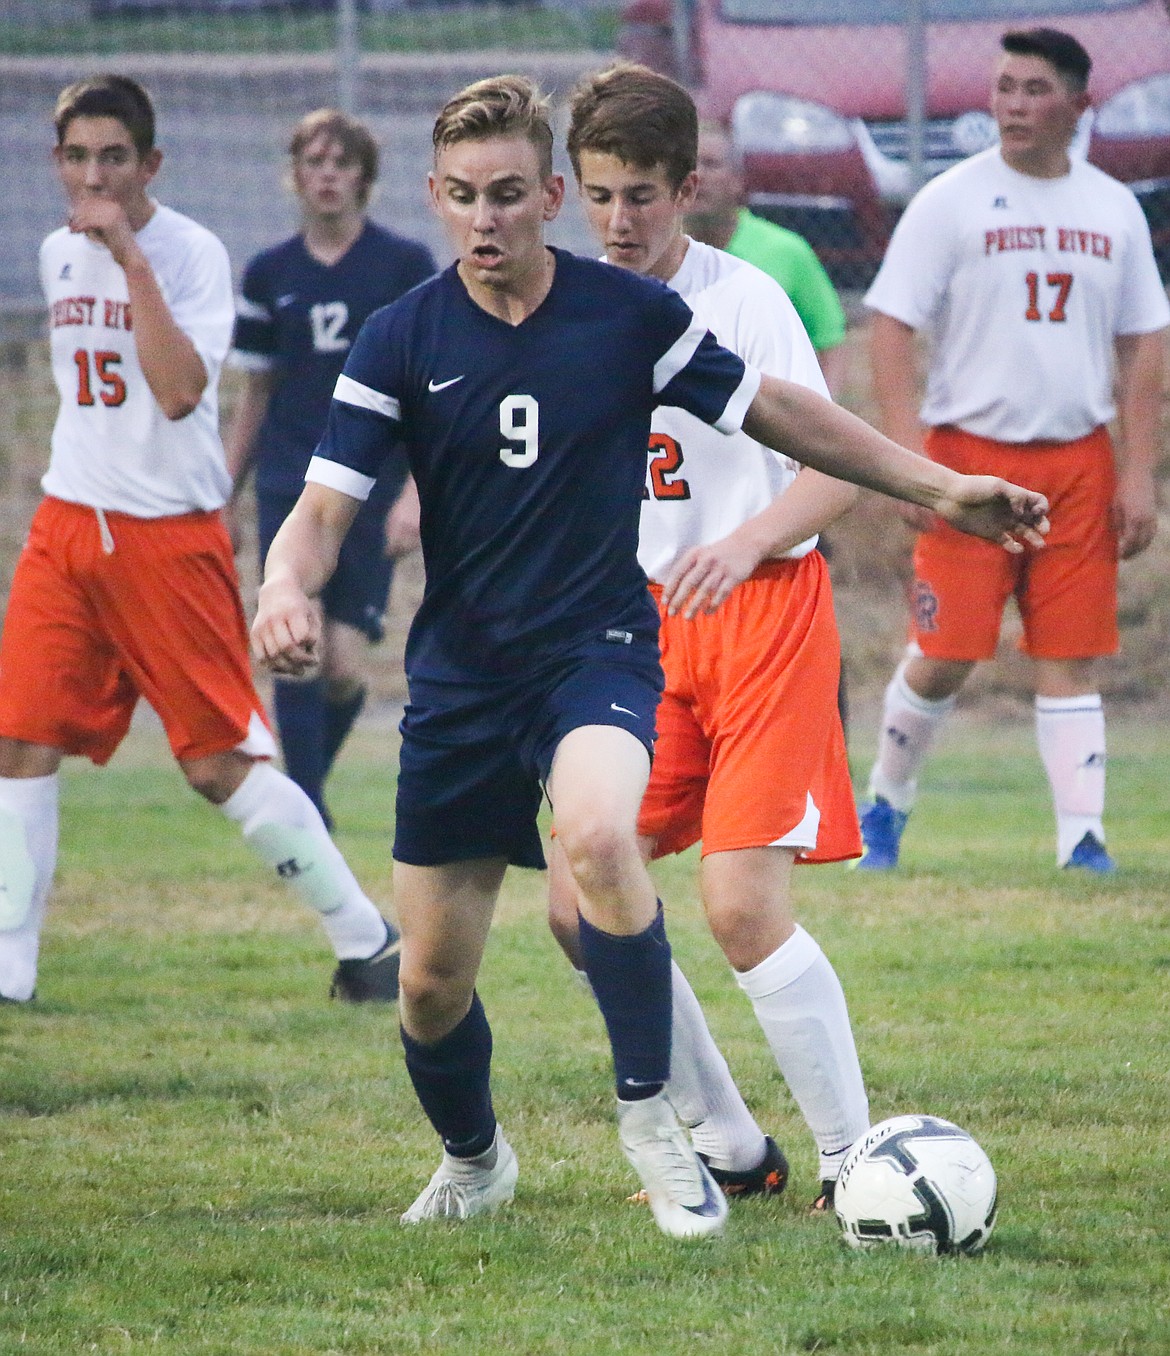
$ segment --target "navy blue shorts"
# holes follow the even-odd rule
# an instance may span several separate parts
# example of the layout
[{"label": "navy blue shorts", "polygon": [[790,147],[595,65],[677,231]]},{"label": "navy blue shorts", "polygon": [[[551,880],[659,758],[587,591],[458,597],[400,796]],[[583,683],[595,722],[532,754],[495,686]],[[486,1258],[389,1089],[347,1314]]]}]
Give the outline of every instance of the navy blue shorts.
[{"label": "navy blue shorts", "polygon": [[[352,626],[364,633],[372,643],[379,643],[385,636],[385,616],[395,561],[386,556],[384,530],[387,504],[380,498],[363,503],[341,547],[336,570],[320,596],[324,612],[329,619]],[[294,506],[299,496],[260,491],[257,495],[259,547],[262,567],[277,531]]]},{"label": "navy blue shorts", "polygon": [[540,869],[546,866],[536,819],[557,746],[571,730],[588,725],[616,725],[631,731],[653,755],[656,708],[664,683],[655,640],[648,638],[626,643],[598,639],[523,680],[470,686],[438,685],[412,679],[410,700],[401,725],[402,742],[393,855],[396,860],[417,866],[436,866],[456,861],[503,856],[512,865]]}]

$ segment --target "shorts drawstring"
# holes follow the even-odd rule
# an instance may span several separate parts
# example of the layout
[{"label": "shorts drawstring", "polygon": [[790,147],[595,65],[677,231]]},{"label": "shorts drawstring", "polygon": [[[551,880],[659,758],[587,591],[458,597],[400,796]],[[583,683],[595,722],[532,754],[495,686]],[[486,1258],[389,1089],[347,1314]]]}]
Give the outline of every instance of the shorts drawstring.
[{"label": "shorts drawstring", "polygon": [[115,547],[115,542],[103,509],[95,508],[95,512],[99,527],[99,532],[103,551],[107,554],[113,554]]}]

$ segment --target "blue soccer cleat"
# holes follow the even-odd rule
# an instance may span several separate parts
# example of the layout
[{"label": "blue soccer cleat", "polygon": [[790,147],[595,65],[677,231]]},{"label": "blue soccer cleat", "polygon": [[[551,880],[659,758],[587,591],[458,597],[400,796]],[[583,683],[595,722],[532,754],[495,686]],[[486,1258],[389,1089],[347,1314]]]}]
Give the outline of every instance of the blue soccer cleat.
[{"label": "blue soccer cleat", "polygon": [[900,840],[908,819],[908,813],[898,811],[882,797],[876,797],[874,801],[864,812],[860,820],[860,825],[864,849],[863,855],[856,863],[856,868],[864,870],[892,870],[898,863]]},{"label": "blue soccer cleat", "polygon": [[1064,869],[1080,869],[1099,874],[1110,874],[1117,870],[1116,864],[1109,854],[1104,845],[1091,831],[1087,831],[1074,848],[1069,858],[1064,864]]}]

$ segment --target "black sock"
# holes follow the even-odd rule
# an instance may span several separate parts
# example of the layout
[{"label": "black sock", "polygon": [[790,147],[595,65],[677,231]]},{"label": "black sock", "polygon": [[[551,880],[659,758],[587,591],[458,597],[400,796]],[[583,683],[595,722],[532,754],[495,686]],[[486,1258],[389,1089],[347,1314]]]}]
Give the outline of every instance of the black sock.
[{"label": "black sock", "polygon": [[434,1044],[427,1045],[413,1039],[400,1027],[408,1072],[422,1108],[443,1141],[445,1150],[456,1157],[471,1158],[488,1151],[494,1141],[496,1126],[490,1091],[491,1032],[482,1004],[475,993],[469,1012],[451,1032]]},{"label": "black sock", "polygon": [[671,1047],[671,951],[665,932],[663,912],[660,904],[653,923],[643,932],[626,937],[604,932],[579,915],[580,945],[584,967],[604,1019],[611,1043],[618,1097],[623,1100],[637,1100],[657,1094],[669,1079]]},{"label": "black sock", "polygon": [[286,771],[291,780],[303,790],[325,819],[326,813],[323,797],[323,784],[327,769],[325,750],[326,704],[324,698],[324,686],[321,680],[299,682],[277,679],[274,683],[274,708]]},{"label": "black sock", "polygon": [[348,736],[365,703],[367,692],[366,687],[361,687],[351,698],[338,702],[325,700],[324,712],[323,757],[324,761],[323,780],[328,774],[340,749]]}]

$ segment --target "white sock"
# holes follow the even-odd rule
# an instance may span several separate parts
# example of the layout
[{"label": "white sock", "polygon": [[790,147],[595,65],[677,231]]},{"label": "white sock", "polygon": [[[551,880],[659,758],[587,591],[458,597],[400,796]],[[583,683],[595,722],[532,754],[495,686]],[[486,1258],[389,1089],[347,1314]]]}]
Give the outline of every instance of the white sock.
[{"label": "white sock", "polygon": [[[765,1137],[740,1095],[725,1059],[711,1037],[700,1004],[678,964],[672,960],[672,1027],[671,1076],[665,1092],[680,1121],[689,1130],[694,1148],[714,1167],[724,1171],[745,1172],[760,1166],[766,1151]],[[583,971],[574,971],[580,981],[588,988],[588,980]]]},{"label": "white sock", "polygon": [[885,692],[878,753],[869,781],[869,796],[883,798],[897,810],[908,814],[915,802],[917,790],[917,775],[943,723],[954,707],[956,698],[930,699],[920,696],[909,687],[905,677],[908,658],[898,666]]},{"label": "white sock", "polygon": [[240,825],[246,842],[319,915],[338,959],[365,959],[376,953],[386,942],[386,925],[376,906],[366,897],[326,829],[319,813],[302,789],[267,762],[257,761],[237,791],[219,807],[226,816]]},{"label": "white sock", "polygon": [[1100,693],[1091,693],[1069,698],[1035,697],[1036,738],[1051,788],[1057,827],[1057,863],[1062,867],[1086,832],[1092,832],[1102,844],[1105,840],[1102,821],[1105,798],[1105,721]]},{"label": "white sock", "polygon": [[0,778],[0,894],[0,996],[16,1001],[27,1001],[35,992],[39,940],[57,859],[59,779],[55,772],[49,776],[32,778]]},{"label": "white sock", "polygon": [[752,970],[736,974],[737,982],[750,999],[778,1066],[818,1145],[821,1177],[835,1179],[846,1150],[869,1126],[868,1103],[842,989],[835,971],[815,940],[799,924],[790,938]]}]

